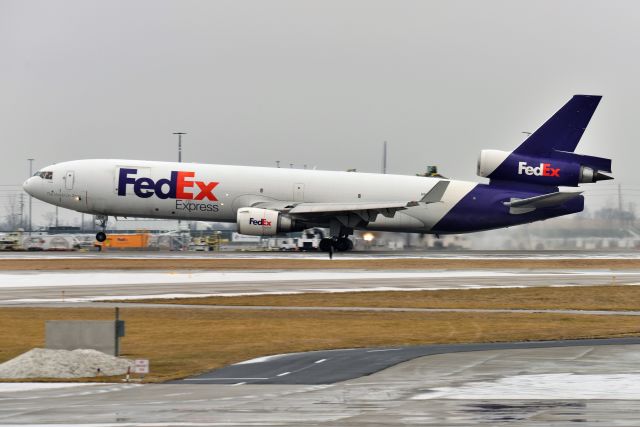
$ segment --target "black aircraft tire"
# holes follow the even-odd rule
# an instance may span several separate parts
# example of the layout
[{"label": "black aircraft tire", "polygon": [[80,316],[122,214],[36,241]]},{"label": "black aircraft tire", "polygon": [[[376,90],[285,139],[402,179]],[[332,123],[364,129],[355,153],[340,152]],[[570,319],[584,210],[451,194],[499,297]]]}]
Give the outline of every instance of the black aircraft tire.
[{"label": "black aircraft tire", "polygon": [[338,251],[342,252],[344,251],[348,251],[352,246],[351,241],[347,238],[338,238],[334,243],[334,248]]},{"label": "black aircraft tire", "polygon": [[96,240],[99,242],[104,242],[106,239],[107,238],[106,233],[102,232],[98,232],[96,235]]},{"label": "black aircraft tire", "polygon": [[322,238],[319,244],[319,249],[324,252],[328,252],[330,251],[333,244],[333,240],[329,238]]},{"label": "black aircraft tire", "polygon": [[349,251],[353,250],[354,246],[353,242],[352,240],[347,238],[348,239],[346,239],[348,243],[347,250],[348,251]]}]

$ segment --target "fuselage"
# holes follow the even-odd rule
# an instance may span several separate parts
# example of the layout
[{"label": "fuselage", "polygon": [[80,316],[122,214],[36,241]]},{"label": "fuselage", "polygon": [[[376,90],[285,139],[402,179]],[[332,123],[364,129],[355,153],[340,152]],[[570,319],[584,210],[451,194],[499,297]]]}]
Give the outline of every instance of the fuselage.
[{"label": "fuselage", "polygon": [[[46,167],[25,182],[24,187],[28,193],[45,202],[80,212],[105,216],[155,218],[225,222],[235,222],[238,209],[261,202],[284,203],[346,203],[418,201],[433,188],[440,178],[383,174],[222,165],[113,159],[90,159],[65,162]],[[583,207],[583,200],[581,196],[567,204],[517,215],[510,213],[504,202],[516,198],[530,197],[541,193],[510,186],[488,185],[465,181],[452,180],[439,203],[419,204],[397,212],[391,218],[380,214],[373,220],[355,227],[360,229],[425,233],[458,233],[484,230],[525,223],[581,211]],[[328,226],[322,223],[315,223],[308,226]]]}]

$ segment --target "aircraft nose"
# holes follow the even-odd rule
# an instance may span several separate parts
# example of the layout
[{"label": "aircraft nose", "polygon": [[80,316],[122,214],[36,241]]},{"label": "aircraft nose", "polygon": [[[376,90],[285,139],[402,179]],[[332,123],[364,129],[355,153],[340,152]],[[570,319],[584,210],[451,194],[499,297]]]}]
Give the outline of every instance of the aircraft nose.
[{"label": "aircraft nose", "polygon": [[30,195],[35,197],[37,196],[36,192],[37,188],[37,182],[38,177],[30,177],[30,178],[26,180],[23,184],[23,190]]}]

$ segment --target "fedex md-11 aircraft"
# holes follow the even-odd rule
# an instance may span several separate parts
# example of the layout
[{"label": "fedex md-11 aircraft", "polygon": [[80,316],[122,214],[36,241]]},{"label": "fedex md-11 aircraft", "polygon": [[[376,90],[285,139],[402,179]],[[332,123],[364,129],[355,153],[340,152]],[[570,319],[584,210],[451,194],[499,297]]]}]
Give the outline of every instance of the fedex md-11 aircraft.
[{"label": "fedex md-11 aircraft", "polygon": [[494,229],[537,221],[583,211],[584,199],[580,191],[560,192],[558,187],[573,187],[611,178],[611,159],[573,153],[600,100],[600,96],[576,95],[513,151],[482,150],[476,167],[478,175],[490,179],[487,184],[432,177],[363,173],[113,159],[92,159],[63,162],[42,169],[24,183],[25,192],[41,200],[65,208],[97,216],[103,230],[96,234],[97,241],[105,241],[107,217],[136,217],[224,222],[236,222],[239,234],[269,236],[316,227],[328,228],[330,237],[322,240],[320,249],[346,251],[353,247],[349,236],[356,230],[368,230],[442,234],[462,233]]}]

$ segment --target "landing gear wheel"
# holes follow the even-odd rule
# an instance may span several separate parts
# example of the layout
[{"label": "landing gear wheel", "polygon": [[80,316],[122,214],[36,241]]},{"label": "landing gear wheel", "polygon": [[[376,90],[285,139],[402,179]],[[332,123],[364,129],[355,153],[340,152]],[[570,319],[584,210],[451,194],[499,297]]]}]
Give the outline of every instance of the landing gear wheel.
[{"label": "landing gear wheel", "polygon": [[107,237],[106,233],[101,231],[96,234],[96,240],[99,242],[103,242],[105,241]]},{"label": "landing gear wheel", "polygon": [[353,243],[347,238],[343,237],[335,240],[333,244],[334,248],[338,251],[343,252],[343,251],[347,251],[353,248]]},{"label": "landing gear wheel", "polygon": [[328,252],[332,250],[333,240],[330,238],[322,238],[319,244],[319,249],[324,252]]}]

